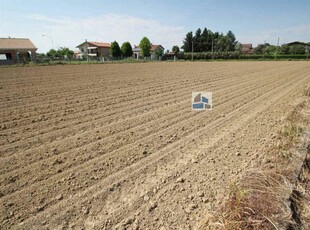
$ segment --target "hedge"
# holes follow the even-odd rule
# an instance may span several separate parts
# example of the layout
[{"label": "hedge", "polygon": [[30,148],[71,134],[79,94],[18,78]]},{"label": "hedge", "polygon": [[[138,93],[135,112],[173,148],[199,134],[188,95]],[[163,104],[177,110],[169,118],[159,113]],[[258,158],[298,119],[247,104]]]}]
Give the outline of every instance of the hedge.
[{"label": "hedge", "polygon": [[[193,53],[193,59],[195,60],[199,60],[220,59],[232,59],[253,60],[257,60],[262,59],[260,60],[269,59],[306,59],[308,58],[306,54],[294,54],[278,54],[275,58],[275,55],[255,55],[257,54],[249,55],[242,55],[236,52],[215,52],[214,51],[213,56],[211,52],[204,52],[200,53]],[[178,59],[191,60],[192,60],[192,53],[179,53],[178,55]]]}]

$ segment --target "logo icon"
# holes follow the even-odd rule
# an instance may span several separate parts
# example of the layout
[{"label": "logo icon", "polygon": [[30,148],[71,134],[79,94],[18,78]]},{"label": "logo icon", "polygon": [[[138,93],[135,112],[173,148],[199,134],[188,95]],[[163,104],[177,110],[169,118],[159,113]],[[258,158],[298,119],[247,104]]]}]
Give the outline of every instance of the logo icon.
[{"label": "logo icon", "polygon": [[192,92],[192,109],[195,110],[211,110],[212,108],[212,92]]}]

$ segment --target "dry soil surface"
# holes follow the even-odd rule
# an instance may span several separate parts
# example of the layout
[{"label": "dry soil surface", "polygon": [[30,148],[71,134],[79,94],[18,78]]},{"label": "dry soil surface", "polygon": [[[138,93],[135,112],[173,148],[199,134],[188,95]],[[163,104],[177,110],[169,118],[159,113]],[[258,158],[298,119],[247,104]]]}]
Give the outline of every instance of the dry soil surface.
[{"label": "dry soil surface", "polygon": [[[281,127],[282,121],[294,101],[301,96],[304,86],[310,82],[310,63],[305,61],[291,62],[194,62],[82,65],[0,68],[0,129],[0,229],[189,229],[193,229],[205,216],[206,212],[214,209],[224,196],[230,183],[240,177],[244,171],[256,164],[264,149],[271,145]],[[191,111],[191,91],[213,91],[213,109],[209,111]]]}]

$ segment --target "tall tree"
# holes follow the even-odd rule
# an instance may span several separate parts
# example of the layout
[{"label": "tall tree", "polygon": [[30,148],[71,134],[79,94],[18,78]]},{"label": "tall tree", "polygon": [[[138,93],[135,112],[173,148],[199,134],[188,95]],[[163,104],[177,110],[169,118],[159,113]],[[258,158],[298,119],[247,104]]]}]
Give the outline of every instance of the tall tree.
[{"label": "tall tree", "polygon": [[185,39],[183,40],[183,44],[182,48],[184,49],[184,52],[191,52],[192,50],[192,41],[194,45],[194,52],[208,52],[212,51],[212,47],[213,47],[213,51],[227,52],[228,51],[235,51],[235,48],[237,43],[236,38],[232,31],[228,31],[226,35],[222,34],[224,33],[214,32],[214,33],[206,28],[204,28],[202,32],[200,28],[198,28],[195,33],[194,37],[192,32],[187,33]]},{"label": "tall tree", "polygon": [[227,42],[228,44],[227,43],[228,48],[227,46],[228,51],[235,51],[235,47],[237,43],[236,38],[233,32],[229,30],[227,34],[226,35],[227,39],[228,38]]},{"label": "tall tree", "polygon": [[204,29],[201,34],[200,42],[201,42],[200,46],[201,52],[206,52],[211,50],[210,45],[208,39],[209,36],[207,28],[204,28]]},{"label": "tall tree", "polygon": [[111,43],[110,51],[110,55],[113,57],[117,57],[117,58],[121,56],[121,51],[119,45],[116,41],[115,41]]},{"label": "tall tree", "polygon": [[140,42],[139,46],[141,50],[142,56],[145,57],[149,57],[150,55],[151,44],[148,38],[147,37],[143,37],[141,41]]},{"label": "tall tree", "polygon": [[194,52],[202,52],[201,49],[201,30],[199,27],[196,31],[194,39]]},{"label": "tall tree", "polygon": [[128,42],[124,42],[121,47],[121,53],[123,57],[131,57],[133,54],[133,52],[131,44]]},{"label": "tall tree", "polygon": [[193,34],[194,33],[191,32],[187,33],[185,39],[183,40],[183,44],[182,48],[184,51],[185,52],[191,52],[192,50]]}]

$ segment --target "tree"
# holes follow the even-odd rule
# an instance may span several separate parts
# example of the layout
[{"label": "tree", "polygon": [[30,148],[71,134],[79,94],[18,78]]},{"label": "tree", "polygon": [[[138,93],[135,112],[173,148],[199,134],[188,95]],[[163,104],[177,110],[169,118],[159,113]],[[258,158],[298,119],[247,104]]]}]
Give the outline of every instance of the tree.
[{"label": "tree", "polygon": [[121,55],[121,51],[119,45],[119,44],[115,41],[111,43],[110,51],[110,55],[113,57],[119,58]]},{"label": "tree", "polygon": [[290,47],[287,45],[282,45],[280,48],[280,53],[283,54],[289,54]]},{"label": "tree", "polygon": [[156,54],[158,58],[162,57],[162,56],[164,52],[162,49],[158,49],[155,51],[155,55]]},{"label": "tree", "polygon": [[193,43],[194,52],[202,52],[201,47],[201,30],[199,27],[196,31],[194,39],[194,45]]},{"label": "tree", "polygon": [[54,49],[52,49],[47,52],[47,56],[51,58],[55,58],[57,55],[57,51]]},{"label": "tree", "polygon": [[70,59],[73,57],[74,52],[68,48],[66,47],[61,47],[61,48],[57,50],[58,56],[60,57],[64,57]]},{"label": "tree", "polygon": [[191,32],[187,33],[185,39],[183,40],[183,44],[182,48],[184,51],[185,52],[191,52],[192,50],[193,34],[194,33]]},{"label": "tree", "polygon": [[236,50],[238,54],[241,54],[242,50],[242,44],[239,42],[238,42],[235,47],[235,52]]},{"label": "tree", "polygon": [[259,44],[254,50],[255,54],[265,54],[266,49],[267,45],[268,44]]},{"label": "tree", "polygon": [[305,54],[306,52],[305,53],[306,49],[304,45],[297,44],[299,45],[294,45],[290,46],[289,51],[290,54]]},{"label": "tree", "polygon": [[201,44],[201,52],[206,52],[211,51],[212,44],[212,40],[209,41],[209,32],[206,27],[205,29],[204,27],[203,33],[202,31],[200,40]]},{"label": "tree", "polygon": [[271,55],[275,55],[276,54],[278,49],[277,46],[273,45],[268,45],[270,46],[266,46],[265,51],[266,54]]},{"label": "tree", "polygon": [[172,51],[176,56],[180,51],[179,47],[175,45],[175,46],[172,47]]},{"label": "tree", "polygon": [[141,41],[140,42],[139,46],[141,50],[142,56],[143,57],[149,57],[150,55],[151,44],[148,38],[147,37],[143,37]]},{"label": "tree", "polygon": [[133,54],[133,52],[131,44],[128,42],[124,42],[121,47],[121,53],[123,57],[131,57]]},{"label": "tree", "polygon": [[59,59],[66,58],[71,59],[73,56],[74,52],[68,48],[66,47],[62,47],[60,48],[56,51],[55,49],[51,49],[51,50],[47,52],[47,56],[54,59],[57,58],[61,58]]},{"label": "tree", "polygon": [[227,34],[226,35],[228,44],[226,45],[228,46],[227,48],[228,50],[226,51],[235,51],[235,47],[237,43],[236,38],[233,32],[229,30]]},{"label": "tree", "polygon": [[191,52],[192,50],[192,43],[193,45],[193,51],[196,52],[208,52],[212,51],[212,46],[214,51],[225,52],[231,51],[235,51],[235,48],[237,44],[236,38],[233,32],[229,30],[225,36],[223,33],[215,32],[214,33],[206,28],[204,28],[202,32],[200,28],[198,28],[195,33],[194,37],[192,32],[187,33],[185,39],[183,40],[183,44],[182,49],[183,47],[184,52]]}]

